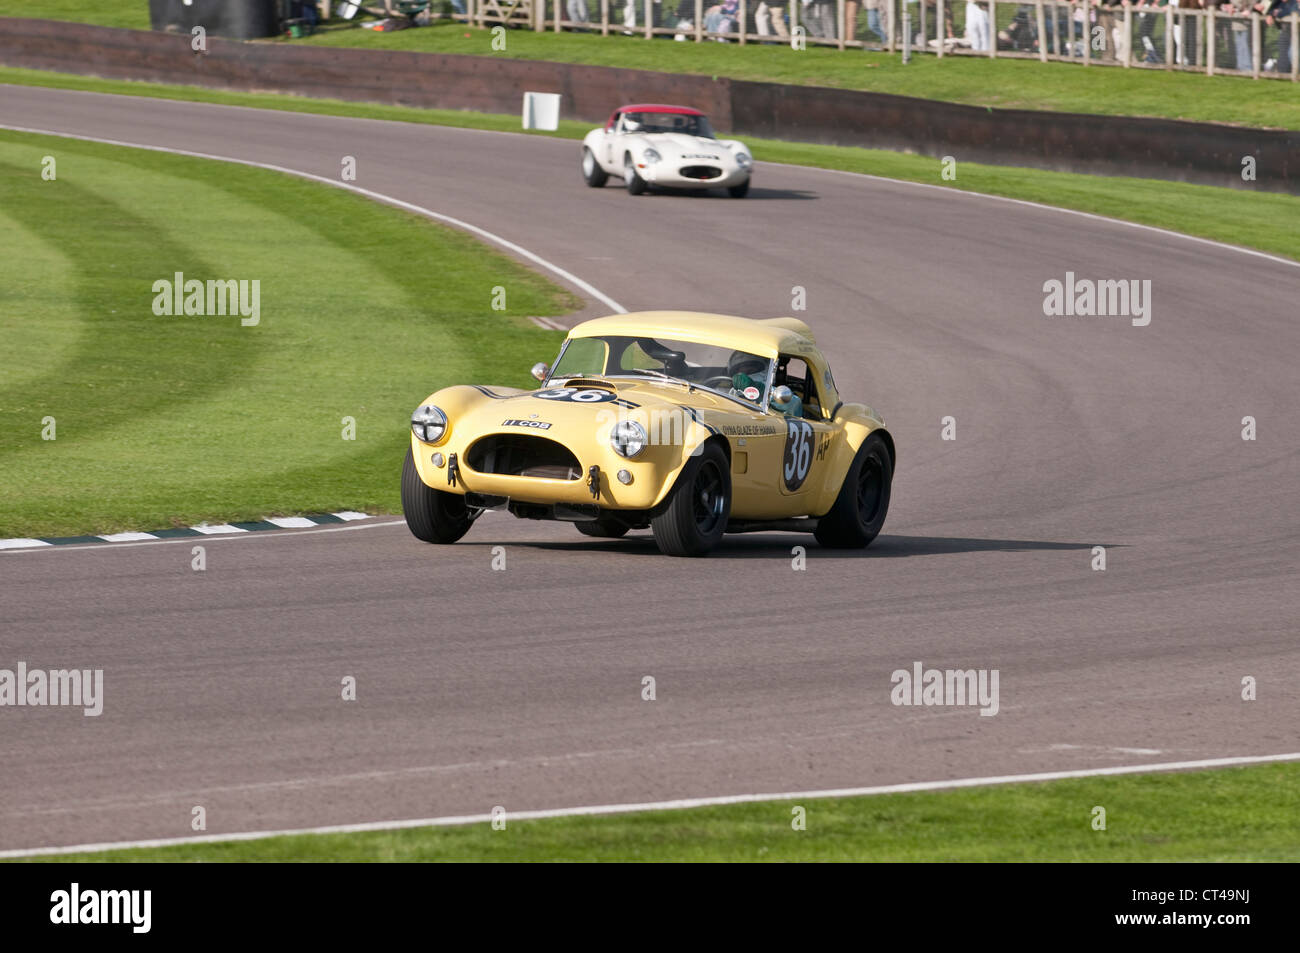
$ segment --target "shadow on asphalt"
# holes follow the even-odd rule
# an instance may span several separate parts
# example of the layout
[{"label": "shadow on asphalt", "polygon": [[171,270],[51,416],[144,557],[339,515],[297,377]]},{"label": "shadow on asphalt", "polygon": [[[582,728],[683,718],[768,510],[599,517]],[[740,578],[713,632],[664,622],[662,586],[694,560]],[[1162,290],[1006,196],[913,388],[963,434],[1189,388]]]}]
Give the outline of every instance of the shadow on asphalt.
[{"label": "shadow on asphalt", "polygon": [[[861,559],[945,555],[985,552],[1015,552],[1088,550],[1097,545],[1119,549],[1115,544],[1099,542],[1064,542],[956,537],[909,536],[882,534],[869,547],[859,550],[830,549],[822,547],[811,535],[795,534],[756,533],[752,535],[728,535],[709,557],[713,559],[788,557],[792,546],[801,545],[821,558],[844,559]],[[640,532],[617,540],[588,539],[517,542],[510,544],[548,551],[614,553],[630,555],[660,555],[649,532]],[[499,541],[466,539],[455,545],[499,546]]]},{"label": "shadow on asphalt", "polygon": [[[766,200],[816,200],[821,197],[816,192],[804,190],[770,189],[752,187],[743,201]],[[652,196],[664,198],[701,199],[709,198],[722,200],[736,201],[723,191],[718,189],[710,190],[677,190],[654,186],[651,191]]]}]

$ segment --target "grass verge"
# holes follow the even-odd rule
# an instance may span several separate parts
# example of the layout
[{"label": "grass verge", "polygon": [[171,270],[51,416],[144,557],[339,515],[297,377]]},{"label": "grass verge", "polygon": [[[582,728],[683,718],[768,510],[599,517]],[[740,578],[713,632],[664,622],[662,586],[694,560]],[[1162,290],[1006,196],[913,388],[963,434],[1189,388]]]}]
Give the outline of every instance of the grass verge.
[{"label": "grass verge", "polygon": [[[502,831],[487,824],[346,834],[304,835],[35,858],[54,862],[209,861],[903,861],[1300,861],[1300,764],[1273,764],[1193,773],[1132,775],[933,792],[804,801],[773,801],[721,807],[583,817],[508,822]],[[797,806],[806,810],[806,830],[794,831],[792,809]],[[1105,830],[1093,830],[1094,807],[1105,807]]]},{"label": "grass verge", "polygon": [[[576,299],[532,272],[460,233],[352,194],[281,174],[218,162],[0,131],[0,258],[22,263],[0,290],[0,475],[0,538],[100,533],[353,508],[398,513],[399,477],[410,410],[425,394],[453,382],[487,378],[526,383],[532,361],[554,352],[561,335],[534,327],[524,316],[562,314],[578,305]],[[178,272],[190,278],[260,280],[260,325],[245,328],[239,316],[157,316],[153,283]],[[505,287],[508,311],[489,308],[495,286]],[[45,155],[55,158],[54,180],[42,178]],[[344,439],[345,417],[355,421],[355,439]],[[54,418],[54,440],[47,439],[47,418]]]},{"label": "grass verge", "polygon": [[[382,34],[338,22],[312,37],[290,42],[322,46],[482,55],[729,77],[735,79],[858,89],[990,107],[1170,118],[1300,130],[1300,101],[1295,84],[1280,80],[1256,81],[1245,77],[1098,66],[1020,59],[967,56],[936,57],[917,55],[905,66],[900,55],[812,46],[798,52],[783,44],[674,43],[669,36],[649,40],[628,36],[507,30],[505,51],[492,51],[491,32],[444,20],[427,27]],[[148,29],[147,7],[142,3],[130,7],[77,0],[51,0],[36,10],[16,0],[0,0],[0,16],[41,17],[113,26]],[[1265,27],[1264,41],[1276,40],[1277,31]],[[1012,8],[1004,7],[999,12],[1009,17]]]},{"label": "grass verge", "polygon": [[[760,162],[769,161],[855,172],[1030,201],[1142,223],[1300,259],[1300,196],[1134,178],[1094,176],[960,162],[955,181],[942,180],[940,160],[880,150],[805,144],[745,137]],[[225,92],[194,87],[98,79],[57,73],[0,67],[0,83],[52,87],[359,118],[379,119],[520,133],[518,116],[424,109],[272,94]],[[565,120],[554,133],[522,133],[580,140],[591,124]],[[1238,172],[1226,169],[1225,182]]]}]

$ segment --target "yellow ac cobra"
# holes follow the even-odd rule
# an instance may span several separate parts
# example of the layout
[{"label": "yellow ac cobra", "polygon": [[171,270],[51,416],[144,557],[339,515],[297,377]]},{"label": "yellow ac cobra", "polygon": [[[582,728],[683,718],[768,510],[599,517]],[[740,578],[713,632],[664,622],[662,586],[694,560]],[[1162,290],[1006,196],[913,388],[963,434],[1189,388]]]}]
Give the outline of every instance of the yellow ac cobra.
[{"label": "yellow ac cobra", "polygon": [[825,547],[866,547],[880,532],[888,509],[895,458],[894,442],[877,413],[862,403],[844,403],[808,325],[792,317],[758,320],[715,314],[663,311],[622,314],[587,321],[571,329],[553,365],[536,364],[537,390],[459,384],[435,392],[412,414],[410,446],[403,469],[402,500],[406,523],[416,538],[433,543],[455,543],[485,510],[506,510],[520,518],[570,521],[587,536],[613,538],[649,527],[660,550],[667,555],[704,555],[716,547],[725,532],[774,531],[810,532]]}]

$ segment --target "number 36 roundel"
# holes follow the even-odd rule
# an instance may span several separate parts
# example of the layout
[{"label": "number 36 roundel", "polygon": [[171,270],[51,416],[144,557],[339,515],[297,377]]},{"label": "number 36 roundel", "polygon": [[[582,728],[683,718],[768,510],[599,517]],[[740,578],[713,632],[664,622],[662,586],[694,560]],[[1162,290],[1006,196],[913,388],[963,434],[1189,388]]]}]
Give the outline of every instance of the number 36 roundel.
[{"label": "number 36 roundel", "polygon": [[814,443],[814,430],[807,421],[787,418],[786,422],[787,430],[783,464],[783,477],[786,488],[791,492],[799,490],[809,473],[813,455]]}]

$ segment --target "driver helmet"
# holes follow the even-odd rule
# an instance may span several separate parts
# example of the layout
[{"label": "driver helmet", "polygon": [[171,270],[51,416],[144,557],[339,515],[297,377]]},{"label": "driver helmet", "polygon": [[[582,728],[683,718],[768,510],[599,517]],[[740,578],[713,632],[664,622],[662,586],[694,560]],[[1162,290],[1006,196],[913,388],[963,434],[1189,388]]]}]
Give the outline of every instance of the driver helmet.
[{"label": "driver helmet", "polygon": [[641,130],[642,124],[638,121],[632,118],[631,115],[624,115],[624,129],[628,132],[636,132]]},{"label": "driver helmet", "polygon": [[748,400],[759,401],[766,383],[765,374],[769,363],[764,359],[742,351],[735,351],[729,358],[727,370],[732,379],[733,389]]}]

